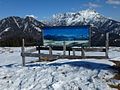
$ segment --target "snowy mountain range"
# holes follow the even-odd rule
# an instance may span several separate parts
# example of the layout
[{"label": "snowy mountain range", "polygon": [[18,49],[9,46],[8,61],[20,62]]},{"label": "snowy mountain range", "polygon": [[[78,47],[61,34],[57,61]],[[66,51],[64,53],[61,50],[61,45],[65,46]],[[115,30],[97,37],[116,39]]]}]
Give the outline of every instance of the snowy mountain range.
[{"label": "snowy mountain range", "polygon": [[51,18],[50,22],[48,22],[45,24],[52,26],[72,26],[87,25],[91,25],[92,35],[91,37],[92,41],[92,45],[104,45],[105,43],[104,44],[105,40],[105,33],[109,32],[110,34],[110,45],[117,45],[117,47],[119,42],[120,44],[120,22],[107,18],[104,16],[100,14],[94,10],[88,10],[90,9],[86,10],[85,10],[77,12],[71,12],[60,14],[53,15],[52,20]]},{"label": "snowy mountain range", "polygon": [[0,46],[5,46],[3,45],[12,46],[17,46],[21,45],[21,42],[22,38],[25,38],[28,43],[32,43],[36,40],[40,39],[41,37],[41,31],[40,27],[43,27],[44,25],[44,24],[38,21],[32,17],[26,16],[28,17],[22,18],[16,16],[12,16],[10,17],[5,18],[1,20],[0,21]]},{"label": "snowy mountain range", "polygon": [[120,42],[120,22],[113,20],[104,16],[100,14],[94,10],[88,10],[90,9],[86,10],[85,10],[77,12],[71,12],[60,14],[53,15],[53,16],[49,21],[41,22],[32,17],[28,16],[24,18],[19,17],[15,16],[8,17],[1,20],[0,19],[0,46],[2,46],[1,44],[6,45],[13,45],[15,41],[16,43],[17,41],[18,46],[21,45],[20,40],[23,38],[25,38],[28,43],[32,43],[37,40],[41,40],[42,37],[41,32],[41,27],[48,26],[73,26],[90,25],[91,27],[91,44],[96,46],[105,45],[105,33],[109,32],[110,38],[109,36],[110,45],[120,46],[119,44]]}]

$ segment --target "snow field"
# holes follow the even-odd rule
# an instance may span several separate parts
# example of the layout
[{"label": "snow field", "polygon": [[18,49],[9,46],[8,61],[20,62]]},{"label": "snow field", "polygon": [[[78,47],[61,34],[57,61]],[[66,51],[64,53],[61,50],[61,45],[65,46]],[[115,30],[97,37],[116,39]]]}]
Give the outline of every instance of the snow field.
[{"label": "snow field", "polygon": [[[116,81],[111,79],[115,74],[113,70],[114,69],[109,68],[114,64],[106,59],[99,60],[95,59],[77,59],[73,60],[65,59],[60,59],[56,61],[50,62],[45,62],[29,63],[25,66],[27,67],[22,67],[21,64],[20,48],[11,48],[7,47],[9,48],[0,48],[0,53],[1,51],[0,58],[0,90],[115,90],[112,88],[110,88],[108,84],[115,83],[119,84],[119,80]],[[110,48],[109,54],[111,58],[114,58],[119,57],[120,53],[118,48]],[[38,58],[27,58],[26,61],[36,60]]]}]

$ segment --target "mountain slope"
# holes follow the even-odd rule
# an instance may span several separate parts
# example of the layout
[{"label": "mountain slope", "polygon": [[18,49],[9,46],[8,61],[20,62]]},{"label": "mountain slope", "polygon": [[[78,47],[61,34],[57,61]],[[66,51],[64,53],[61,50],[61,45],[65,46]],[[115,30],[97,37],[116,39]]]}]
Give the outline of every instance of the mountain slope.
[{"label": "mountain slope", "polygon": [[109,32],[110,34],[110,45],[114,45],[118,46],[118,45],[120,42],[120,22],[107,18],[97,12],[93,10],[84,10],[82,11],[73,13],[69,12],[70,13],[59,14],[53,15],[53,16],[50,22],[48,22],[45,24],[52,26],[72,26],[87,25],[91,25],[92,35],[91,37],[92,41],[92,45],[100,46],[101,45],[105,45],[105,33]]},{"label": "mountain slope", "polygon": [[105,45],[105,36],[108,31],[110,36],[109,38],[110,44],[110,45],[115,46],[120,46],[120,22],[107,18],[97,12],[93,10],[85,10],[81,11],[73,13],[69,12],[70,13],[59,14],[53,15],[52,19],[49,21],[44,22],[45,24],[42,23],[32,17],[28,17],[22,18],[14,16],[8,17],[1,20],[0,21],[0,46],[20,46],[22,38],[25,38],[26,42],[30,44],[31,43],[35,45],[36,41],[38,41],[42,43],[42,39],[41,30],[40,28],[47,25],[48,26],[76,26],[87,25],[91,25],[91,44],[94,46],[101,46]]},{"label": "mountain slope", "polygon": [[28,15],[26,18],[22,18],[14,16],[10,16],[12,17],[3,18],[5,19],[0,20],[0,43],[1,41],[0,46],[8,45],[6,46],[17,46],[21,45],[21,39],[24,38],[25,38],[25,40],[29,43],[31,43],[37,40],[40,40],[42,35],[41,34],[41,30],[40,28],[44,26],[44,24],[36,20],[32,17],[28,17]]}]

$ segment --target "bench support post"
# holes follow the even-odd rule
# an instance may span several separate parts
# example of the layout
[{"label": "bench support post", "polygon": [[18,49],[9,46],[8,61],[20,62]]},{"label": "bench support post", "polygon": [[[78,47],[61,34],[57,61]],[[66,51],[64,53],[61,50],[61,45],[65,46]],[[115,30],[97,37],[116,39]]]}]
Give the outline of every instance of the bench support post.
[{"label": "bench support post", "polygon": [[68,52],[70,57],[70,50]]},{"label": "bench support post", "polygon": [[83,45],[81,48],[81,54],[82,58],[85,58],[85,53]]},{"label": "bench support post", "polygon": [[65,57],[66,53],[66,44],[64,40],[63,45],[63,54]]},{"label": "bench support post", "polygon": [[75,56],[75,49],[73,47],[72,51],[73,49],[73,56]]},{"label": "bench support post", "polygon": [[[40,54],[40,49],[38,50],[38,54]],[[39,56],[39,61],[40,63],[41,59]],[[38,48],[40,48],[40,47],[39,45]]]},{"label": "bench support post", "polygon": [[49,45],[49,55],[52,55],[52,49]]},{"label": "bench support post", "polygon": [[109,33],[106,33],[106,53],[105,51],[106,58],[108,58],[108,54],[109,46]]},{"label": "bench support post", "polygon": [[23,38],[22,41],[22,49],[21,47],[22,55],[21,53],[22,59],[22,66],[25,66],[25,55],[24,57],[25,49],[25,43]]}]

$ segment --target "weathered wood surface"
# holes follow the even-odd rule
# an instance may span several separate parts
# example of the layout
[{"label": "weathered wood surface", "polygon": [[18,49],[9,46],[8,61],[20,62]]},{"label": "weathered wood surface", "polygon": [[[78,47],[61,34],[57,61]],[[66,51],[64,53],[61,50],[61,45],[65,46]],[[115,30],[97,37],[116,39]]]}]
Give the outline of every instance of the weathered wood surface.
[{"label": "weathered wood surface", "polygon": [[[87,51],[96,51],[105,52],[106,51],[106,47],[84,47],[84,50]],[[67,47],[66,45],[66,51],[73,51],[73,49],[77,50],[78,51],[82,51],[82,48],[80,47]],[[63,46],[51,46],[52,50],[57,50],[60,51],[58,50],[62,51],[64,49]],[[37,47],[36,50],[49,50],[49,47]]]},{"label": "weathered wood surface", "polygon": [[109,44],[109,33],[106,33],[106,54],[105,52],[106,56],[106,57],[110,57],[108,56]]},{"label": "weathered wood surface", "polygon": [[[21,50],[24,55],[25,49],[25,45],[24,47],[25,43],[23,38],[22,41],[22,46]],[[22,65],[25,66],[25,56],[22,56]]]},{"label": "weathered wood surface", "polygon": [[[63,46],[42,46],[40,47],[36,47],[37,50],[49,50],[49,47],[53,48],[52,49],[52,50],[63,51],[64,47],[63,49]],[[72,48],[67,46],[66,47],[66,51],[72,51]]]},{"label": "weathered wood surface", "polygon": [[[41,47],[35,48],[25,51],[24,43],[24,39],[23,42],[22,53],[21,54],[22,58],[23,66],[25,66],[25,57],[38,57],[39,59],[39,61],[46,60],[46,61],[50,61],[58,59],[67,59],[65,58],[70,59],[84,59],[82,58],[86,59],[84,58],[90,58],[103,59],[108,58],[106,55],[105,53],[105,56],[87,56],[85,55],[85,51],[92,51],[97,52],[97,51],[101,52],[105,52],[106,54],[106,48],[104,47],[84,47],[86,48],[78,47],[74,47],[72,48],[64,46],[62,47],[57,47],[59,48],[55,47]],[[54,50],[58,50],[62,51],[63,49],[63,55],[56,55],[52,53],[53,51]],[[45,54],[41,53],[40,52],[41,48],[43,50],[49,50],[49,54]],[[81,55],[75,55],[75,51],[81,51]],[[68,50],[69,51],[69,55],[66,55],[66,50]],[[31,53],[34,52],[38,49],[38,51],[39,53]],[[74,51],[73,52],[73,55],[70,55],[70,51]]]},{"label": "weathered wood surface", "polygon": [[66,44],[64,40],[63,45],[63,54],[65,57],[66,53]]},{"label": "weathered wood surface", "polygon": [[52,49],[53,48],[49,47],[49,55],[50,55],[54,54],[52,53]]},{"label": "weathered wood surface", "polygon": [[103,56],[87,56],[81,57],[83,56],[79,56],[69,55],[71,56],[67,55],[63,56],[65,55],[52,55],[52,56],[48,54],[44,54],[40,53],[42,54],[34,53],[21,53],[21,56],[30,57],[46,57],[51,58],[52,57],[56,57],[64,59],[64,58],[73,59],[77,59],[88,58],[92,58],[101,59],[105,59],[107,57]]},{"label": "weathered wood surface", "polygon": [[104,47],[82,47],[84,48],[80,47],[72,47],[72,49],[75,49],[77,51],[82,51],[83,48],[85,52],[86,50],[87,52],[90,51],[96,51],[97,53],[97,51],[101,52],[105,52],[106,50],[106,48]]},{"label": "weathered wood surface", "polygon": [[37,51],[36,48],[31,48],[33,49],[26,50],[25,52],[29,53],[32,52],[30,53],[35,52]]}]

